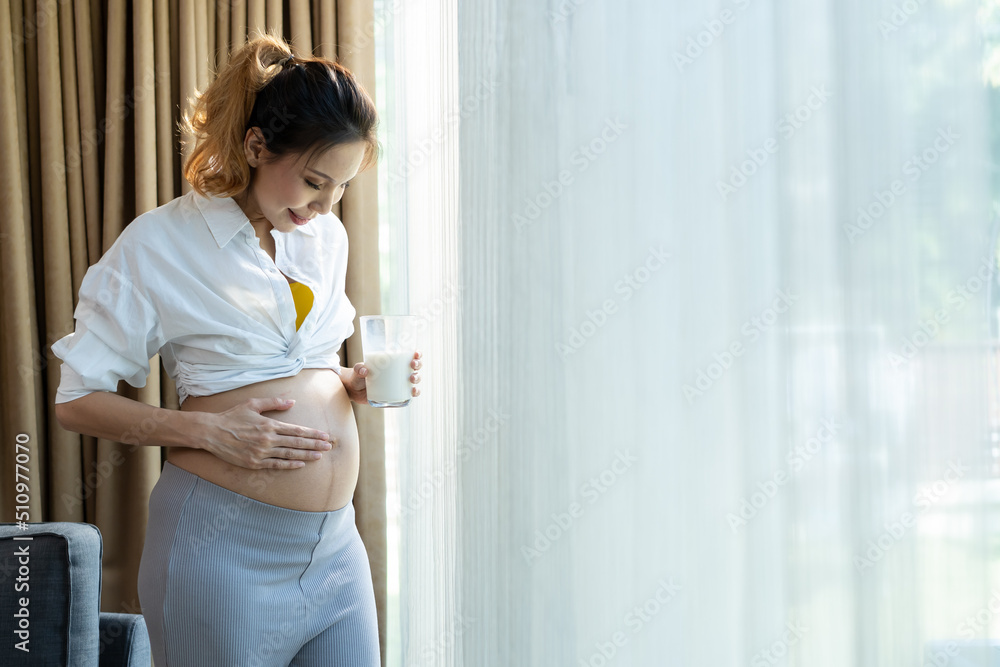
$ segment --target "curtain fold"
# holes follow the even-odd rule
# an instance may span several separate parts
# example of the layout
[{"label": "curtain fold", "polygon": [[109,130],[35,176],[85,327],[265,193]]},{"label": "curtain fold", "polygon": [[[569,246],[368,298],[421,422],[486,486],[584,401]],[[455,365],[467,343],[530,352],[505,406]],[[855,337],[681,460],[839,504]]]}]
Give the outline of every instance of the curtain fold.
[{"label": "curtain fold", "polygon": [[[29,436],[30,521],[84,521],[96,524],[104,536],[103,610],[139,613],[136,579],[147,515],[147,499],[162,466],[162,451],[64,432],[53,417],[53,399],[59,380],[59,365],[47,348],[72,329],[75,299],[84,274],[135,217],[190,190],[180,172],[183,157],[175,124],[193,94],[206,88],[233,48],[243,44],[253,28],[283,30],[296,51],[339,59],[355,72],[374,97],[373,44],[352,48],[351,37],[373,20],[371,3],[328,0],[267,1],[163,0],[137,4],[120,0],[17,0],[0,9],[0,136],[7,148],[0,159],[0,189],[7,214],[0,222],[0,267],[5,295],[0,306],[0,435],[10,444],[19,433]],[[384,437],[381,411],[356,409],[363,451],[361,476],[355,498],[358,526],[371,560],[383,649],[385,645],[385,524]],[[377,230],[377,180],[372,173],[359,176],[340,204],[352,243],[347,292],[360,314],[377,314],[380,309]],[[146,386],[139,391],[121,383],[123,395],[160,407],[178,409],[176,388],[156,359]],[[14,459],[10,454],[1,461],[0,502],[5,521],[15,520]],[[361,360],[359,333],[345,343],[344,366]]]},{"label": "curtain fold", "polygon": [[[4,286],[21,282],[21,289],[9,291],[0,302],[0,329],[4,338],[3,352],[0,356],[0,371],[9,381],[18,383],[23,389],[16,393],[3,392],[0,410],[4,424],[3,437],[13,444],[18,433],[38,434],[45,413],[39,377],[45,368],[39,350],[34,268],[31,258],[37,245],[33,237],[30,216],[28,158],[23,139],[27,133],[27,105],[23,92],[27,87],[24,77],[16,75],[25,69],[24,32],[14,30],[15,21],[20,24],[19,12],[0,12],[0,110],[0,137],[7,148],[0,156],[0,170],[7,177],[0,179],[0,198],[7,213],[0,231],[0,273]],[[41,478],[36,465],[26,471],[28,485],[37,489]],[[40,497],[36,494],[29,499],[28,512],[38,517],[41,507]],[[5,456],[3,473],[13,479],[14,472],[13,457]],[[37,452],[38,446],[37,440],[28,444]]]},{"label": "curtain fold", "polygon": [[[387,87],[392,93],[387,161],[388,208],[392,217],[390,299],[400,311],[418,316],[417,346],[429,362],[421,374],[421,398],[407,413],[399,415],[397,449],[388,453],[397,471],[389,514],[392,520],[392,544],[398,543],[398,616],[400,648],[390,656],[390,665],[559,664],[542,660],[490,663],[486,656],[497,655],[493,642],[481,645],[481,654],[462,660],[455,650],[457,624],[462,618],[461,587],[491,588],[496,609],[486,615],[491,618],[502,611],[506,594],[497,588],[495,561],[500,551],[498,543],[487,546],[468,564],[460,562],[457,538],[462,519],[476,507],[459,498],[459,479],[456,466],[470,435],[461,419],[467,414],[465,406],[496,389],[496,377],[480,378],[481,383],[462,376],[458,356],[466,339],[484,335],[483,363],[495,357],[493,331],[463,309],[478,313],[497,312],[497,293],[466,302],[468,283],[460,271],[467,264],[489,275],[493,270],[488,253],[467,253],[458,203],[460,179],[489,179],[493,172],[487,163],[462,174],[458,132],[469,119],[459,95],[457,48],[459,38],[456,2],[426,3],[419,8],[382,1],[382,33],[389,46],[386,70],[395,83]],[[490,204],[502,190],[502,183],[480,191],[482,208],[469,223],[485,234],[491,229]],[[478,515],[484,529],[495,526],[499,516]],[[513,355],[506,360],[511,367],[521,366],[523,360]],[[482,636],[485,642],[499,641],[499,637]],[[470,140],[488,138],[472,133]],[[510,326],[528,327],[523,320]],[[467,567],[470,577],[462,581]]]}]

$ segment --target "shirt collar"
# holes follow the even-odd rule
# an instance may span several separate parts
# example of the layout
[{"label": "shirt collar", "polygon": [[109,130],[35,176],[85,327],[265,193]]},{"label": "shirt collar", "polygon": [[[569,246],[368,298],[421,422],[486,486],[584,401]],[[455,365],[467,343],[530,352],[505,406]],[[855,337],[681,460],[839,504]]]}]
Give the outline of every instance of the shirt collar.
[{"label": "shirt collar", "polygon": [[[245,227],[253,228],[248,219],[240,207],[232,197],[201,196],[192,190],[198,206],[212,234],[220,248],[224,248],[231,239]],[[297,228],[291,233],[300,233],[310,236],[315,236],[314,221]]]}]

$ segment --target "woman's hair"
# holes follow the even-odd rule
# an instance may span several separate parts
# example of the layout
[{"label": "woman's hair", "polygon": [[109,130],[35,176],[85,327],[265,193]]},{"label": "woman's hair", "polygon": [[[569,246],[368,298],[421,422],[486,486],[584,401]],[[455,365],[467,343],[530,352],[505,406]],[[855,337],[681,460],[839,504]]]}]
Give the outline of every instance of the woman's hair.
[{"label": "woman's hair", "polygon": [[185,162],[183,172],[185,178],[199,194],[224,197],[239,194],[249,185],[251,173],[243,148],[247,129],[259,126],[266,147],[275,160],[285,155],[320,152],[345,143],[364,142],[365,148],[362,171],[378,161],[381,149],[376,136],[378,120],[376,108],[372,100],[350,71],[338,63],[323,58],[294,56],[288,44],[279,36],[268,32],[254,38],[232,53],[228,62],[205,91],[196,95],[193,114],[183,113],[180,127],[183,135],[193,137],[194,148]]}]

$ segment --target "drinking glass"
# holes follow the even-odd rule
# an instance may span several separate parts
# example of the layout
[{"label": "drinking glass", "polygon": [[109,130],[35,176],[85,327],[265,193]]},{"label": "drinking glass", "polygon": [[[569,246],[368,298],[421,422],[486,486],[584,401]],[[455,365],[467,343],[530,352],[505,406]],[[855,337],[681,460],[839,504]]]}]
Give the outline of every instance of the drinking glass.
[{"label": "drinking glass", "polygon": [[410,365],[416,350],[415,331],[416,317],[411,315],[378,315],[360,317],[363,357],[363,363],[369,370],[366,382],[368,404],[374,407],[405,407],[410,402],[412,385],[409,378],[413,371]]}]

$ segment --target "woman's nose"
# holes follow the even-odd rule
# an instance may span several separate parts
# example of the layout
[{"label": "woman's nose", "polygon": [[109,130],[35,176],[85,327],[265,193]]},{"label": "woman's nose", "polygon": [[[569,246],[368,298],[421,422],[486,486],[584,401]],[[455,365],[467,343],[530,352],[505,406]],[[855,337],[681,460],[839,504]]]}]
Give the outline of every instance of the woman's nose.
[{"label": "woman's nose", "polygon": [[336,193],[340,188],[328,188],[325,192],[320,195],[317,200],[313,202],[310,206],[319,215],[325,215],[331,212],[333,204],[335,204],[339,199]]}]

